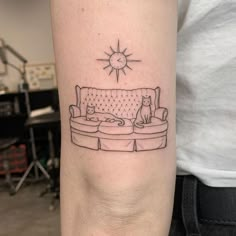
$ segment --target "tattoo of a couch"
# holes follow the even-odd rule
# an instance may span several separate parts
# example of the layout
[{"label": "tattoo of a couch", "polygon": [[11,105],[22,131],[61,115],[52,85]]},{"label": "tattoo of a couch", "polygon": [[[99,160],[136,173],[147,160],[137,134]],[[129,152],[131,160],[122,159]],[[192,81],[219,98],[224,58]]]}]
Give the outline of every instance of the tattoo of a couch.
[{"label": "tattoo of a couch", "polygon": [[[165,148],[167,145],[167,140],[168,122],[167,120],[168,112],[167,108],[160,107],[160,88],[158,87],[154,89],[148,88],[140,88],[131,90],[121,89],[100,89],[88,87],[81,88],[76,85],[76,104],[69,107],[70,115],[71,142],[76,145],[93,150],[114,151],[123,151],[127,152],[155,150]],[[88,116],[88,112],[95,115]],[[150,116],[147,114],[150,110]],[[150,105],[148,102],[150,99]]]}]

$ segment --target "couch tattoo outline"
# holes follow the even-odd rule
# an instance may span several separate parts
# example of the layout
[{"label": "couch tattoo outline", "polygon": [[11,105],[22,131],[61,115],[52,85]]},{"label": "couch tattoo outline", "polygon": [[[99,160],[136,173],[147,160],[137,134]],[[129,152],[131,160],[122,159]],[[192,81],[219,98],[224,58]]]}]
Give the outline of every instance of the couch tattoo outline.
[{"label": "couch tattoo outline", "polygon": [[[70,122],[71,140],[73,144],[86,148],[94,150],[113,151],[123,152],[146,151],[160,149],[167,147],[167,140],[168,122],[167,120],[168,112],[167,108],[160,107],[160,88],[158,87],[154,89],[148,88],[139,88],[131,90],[121,89],[101,89],[89,87],[82,87],[76,86],[76,104],[69,107],[70,117]],[[142,97],[150,97],[151,101],[151,118],[150,123],[143,124],[144,128],[137,127],[134,125],[138,111],[142,105]],[[120,119],[124,120],[124,124],[120,126],[118,121],[114,120],[105,121],[87,120],[87,106],[91,106],[95,107],[95,111],[100,114],[111,114]]]}]

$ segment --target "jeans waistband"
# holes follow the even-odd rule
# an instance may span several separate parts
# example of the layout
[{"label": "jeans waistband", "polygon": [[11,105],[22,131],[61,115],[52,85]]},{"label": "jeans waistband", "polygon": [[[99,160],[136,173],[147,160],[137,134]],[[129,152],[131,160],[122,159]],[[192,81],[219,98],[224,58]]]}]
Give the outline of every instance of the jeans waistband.
[{"label": "jeans waistband", "polygon": [[230,188],[210,187],[205,185],[201,182],[194,176],[189,175],[187,176],[177,176],[176,183],[175,198],[174,205],[173,218],[182,220],[186,229],[187,235],[201,235],[199,229],[199,222],[204,223],[212,224],[229,225],[236,225],[236,188]]}]

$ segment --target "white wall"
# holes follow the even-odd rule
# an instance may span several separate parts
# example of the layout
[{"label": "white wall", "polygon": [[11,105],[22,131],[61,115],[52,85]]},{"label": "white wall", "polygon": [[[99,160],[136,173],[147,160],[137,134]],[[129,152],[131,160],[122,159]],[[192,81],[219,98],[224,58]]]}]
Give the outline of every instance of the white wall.
[{"label": "white wall", "polygon": [[[3,38],[7,44],[11,45],[25,57],[27,58],[30,64],[35,63],[54,62],[54,58],[53,49],[51,28],[50,15],[50,4],[49,0],[0,0],[0,38]],[[7,76],[0,76],[0,80],[12,90],[17,90],[17,85],[19,82],[19,75],[12,69],[8,68],[8,72]],[[20,62],[7,54],[8,60],[20,66],[21,64]]]}]

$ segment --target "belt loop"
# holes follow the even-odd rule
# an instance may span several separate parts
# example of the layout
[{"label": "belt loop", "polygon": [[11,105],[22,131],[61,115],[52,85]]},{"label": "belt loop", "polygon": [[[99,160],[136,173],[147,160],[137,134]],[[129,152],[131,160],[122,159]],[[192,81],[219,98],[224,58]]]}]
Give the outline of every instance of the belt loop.
[{"label": "belt loop", "polygon": [[184,176],[183,184],[182,201],[182,217],[186,232],[186,236],[201,236],[198,220],[197,213],[197,179],[193,176]]}]

